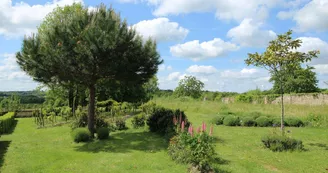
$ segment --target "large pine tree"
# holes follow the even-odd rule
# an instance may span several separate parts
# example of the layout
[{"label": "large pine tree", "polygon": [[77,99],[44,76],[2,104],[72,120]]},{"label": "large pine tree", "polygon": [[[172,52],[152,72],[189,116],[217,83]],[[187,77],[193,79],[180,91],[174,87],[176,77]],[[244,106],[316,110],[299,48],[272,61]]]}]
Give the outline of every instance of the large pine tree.
[{"label": "large pine tree", "polygon": [[96,10],[91,11],[79,4],[70,5],[63,8],[58,7],[46,17],[45,21],[40,26],[37,34],[24,39],[21,51],[17,53],[17,61],[21,68],[38,81],[44,82],[55,81],[67,83],[68,82],[83,85],[89,89],[89,100],[88,127],[91,133],[94,134],[95,104],[96,85],[98,81],[103,79],[117,81],[132,83],[135,85],[141,85],[148,81],[158,71],[158,65],[162,63],[159,55],[156,49],[156,43],[150,39],[144,42],[134,29],[130,28],[126,21],[122,21],[119,15],[115,12],[113,8],[108,8],[104,5],[100,5]]}]

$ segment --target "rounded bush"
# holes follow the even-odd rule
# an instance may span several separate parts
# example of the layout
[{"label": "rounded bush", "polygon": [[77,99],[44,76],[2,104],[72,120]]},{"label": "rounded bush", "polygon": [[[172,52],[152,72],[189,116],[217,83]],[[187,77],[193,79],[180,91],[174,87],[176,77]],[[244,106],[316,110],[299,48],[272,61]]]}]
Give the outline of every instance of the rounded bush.
[{"label": "rounded bush", "polygon": [[90,140],[91,134],[88,129],[84,128],[77,128],[73,130],[72,135],[74,142],[78,142],[76,143],[82,142],[86,142]]},{"label": "rounded bush", "polygon": [[304,146],[301,140],[292,139],[292,138],[284,136],[272,135],[268,136],[266,136],[262,137],[262,142],[266,148],[268,148],[273,151],[275,152],[288,151],[300,150],[304,150]]},{"label": "rounded bush", "polygon": [[217,116],[216,116],[212,119],[212,123],[218,125],[222,125],[223,123],[223,119],[224,121],[225,116],[221,115]]},{"label": "rounded bush", "polygon": [[98,128],[97,131],[97,136],[99,140],[108,139],[109,135],[109,129],[104,127],[100,127],[102,128]]},{"label": "rounded bush", "polygon": [[258,118],[257,117],[256,122],[257,126],[261,127],[265,127],[272,126],[272,119],[271,121],[268,117],[262,116]]},{"label": "rounded bush", "polygon": [[284,121],[286,121],[286,125],[288,126],[295,127],[300,127],[304,126],[304,125],[303,121],[298,118],[292,117],[294,118],[288,118]]},{"label": "rounded bush", "polygon": [[144,114],[139,114],[141,115],[134,116],[132,120],[131,121],[133,128],[135,128],[144,127],[145,125],[145,120],[146,118]]},{"label": "rounded bush", "polygon": [[241,125],[244,126],[255,126],[256,124],[256,122],[254,118],[252,117],[243,117],[241,120]]},{"label": "rounded bush", "polygon": [[[276,127],[280,127],[281,125],[281,118],[276,117],[278,118],[273,118],[272,121],[273,126]],[[284,125],[286,125],[286,121],[284,121]]]},{"label": "rounded bush", "polygon": [[240,124],[240,122],[239,117],[234,116],[230,115],[228,116],[226,116],[223,121],[223,124],[227,126],[239,126]]}]

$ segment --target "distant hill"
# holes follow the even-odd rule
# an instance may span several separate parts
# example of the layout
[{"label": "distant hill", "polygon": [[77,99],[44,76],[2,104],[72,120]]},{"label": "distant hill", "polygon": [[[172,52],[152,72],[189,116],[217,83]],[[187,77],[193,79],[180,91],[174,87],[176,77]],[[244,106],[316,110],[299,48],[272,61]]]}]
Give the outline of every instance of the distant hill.
[{"label": "distant hill", "polygon": [[45,92],[33,91],[0,91],[0,102],[3,98],[10,97],[12,95],[16,95],[20,97],[22,105],[23,104],[42,104],[45,100]]}]

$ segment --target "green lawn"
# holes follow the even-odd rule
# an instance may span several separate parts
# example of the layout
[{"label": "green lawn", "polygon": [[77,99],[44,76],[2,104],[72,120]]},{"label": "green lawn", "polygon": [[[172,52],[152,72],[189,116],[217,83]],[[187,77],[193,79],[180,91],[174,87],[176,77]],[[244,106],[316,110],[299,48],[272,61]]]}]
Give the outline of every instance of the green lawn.
[{"label": "green lawn", "polygon": [[[37,129],[32,119],[19,119],[16,127],[13,133],[8,135],[4,135],[0,137],[0,159],[1,173],[38,172],[116,172],[138,172],[143,173],[147,172],[151,173],[158,172],[186,172],[187,166],[177,164],[170,160],[166,152],[167,147],[164,140],[158,136],[148,132],[147,129],[131,129],[124,131],[112,133],[110,139],[106,141],[96,141],[89,143],[83,143],[77,144],[73,143],[70,134],[70,127],[66,125],[43,129]],[[260,140],[262,136],[269,133],[273,128],[237,127],[215,126],[214,130],[214,134],[218,139],[216,145],[216,150],[220,157],[227,162],[220,165],[220,169],[226,172],[249,172],[254,173],[277,172],[293,172],[297,173],[304,172],[327,172],[328,166],[328,128],[288,128],[292,137],[303,140],[303,142],[307,151],[301,152],[291,152],[275,153],[263,148]],[[209,122],[222,105],[211,102],[205,103],[201,102],[187,103],[180,103],[173,101],[157,100],[157,103],[165,106],[174,108],[179,107],[186,110],[187,117],[196,125],[200,125],[202,121]],[[253,109],[265,110],[264,112],[271,109],[268,105],[262,108],[258,105],[234,105],[229,105],[229,110],[257,111]],[[314,110],[318,109],[322,111],[328,109],[323,107],[311,108],[297,106],[297,108],[302,110],[292,111],[287,106],[287,111],[293,116],[297,116],[297,112],[303,112],[302,116],[309,112],[308,109]],[[130,121],[126,123],[130,126]]]}]

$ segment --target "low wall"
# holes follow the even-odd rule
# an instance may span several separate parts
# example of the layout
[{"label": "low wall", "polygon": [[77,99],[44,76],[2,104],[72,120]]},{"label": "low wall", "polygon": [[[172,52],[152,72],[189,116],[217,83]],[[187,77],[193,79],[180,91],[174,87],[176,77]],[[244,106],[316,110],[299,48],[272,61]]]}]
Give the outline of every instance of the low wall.
[{"label": "low wall", "polygon": [[[310,93],[308,94],[292,94],[284,95],[284,103],[287,104],[306,105],[328,105],[328,94],[316,93]],[[269,101],[269,100],[268,96],[263,97],[265,98],[259,103],[270,104],[279,104],[281,100],[281,97],[278,97],[272,101]],[[225,103],[233,103],[235,102],[235,98],[233,97],[224,97],[226,98],[222,98],[222,102]],[[254,99],[253,104],[257,104],[259,101]]]}]

